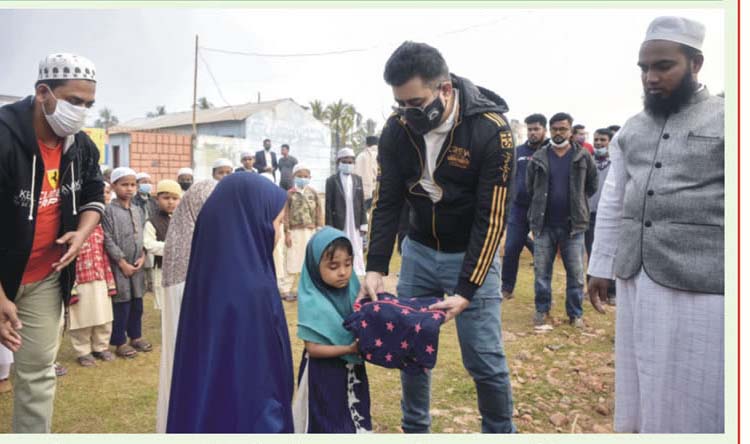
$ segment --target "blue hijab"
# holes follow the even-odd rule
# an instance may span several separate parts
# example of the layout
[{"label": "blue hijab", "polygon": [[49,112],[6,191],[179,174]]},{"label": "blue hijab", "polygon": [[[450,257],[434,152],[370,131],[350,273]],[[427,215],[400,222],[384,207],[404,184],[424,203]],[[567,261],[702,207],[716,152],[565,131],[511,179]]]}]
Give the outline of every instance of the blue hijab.
[{"label": "blue hijab", "polygon": [[[313,236],[307,245],[304,265],[299,283],[298,320],[298,337],[303,340],[326,345],[348,345],[354,342],[354,335],[343,327],[343,320],[353,312],[352,305],[357,296],[360,286],[359,282],[353,272],[347,287],[340,289],[329,286],[324,282],[320,273],[320,264],[323,253],[330,243],[339,238],[347,238],[345,233],[331,227],[325,227]],[[358,356],[351,354],[340,357],[348,362],[353,363],[363,362]]]},{"label": "blue hijab", "polygon": [[222,179],[202,208],[196,223],[178,329],[167,428],[168,433],[268,433],[293,432],[291,405],[294,384],[290,342],[284,313],[277,288],[273,259],[274,233],[273,221],[281,211],[286,201],[286,192],[259,175],[247,174],[233,174]]}]

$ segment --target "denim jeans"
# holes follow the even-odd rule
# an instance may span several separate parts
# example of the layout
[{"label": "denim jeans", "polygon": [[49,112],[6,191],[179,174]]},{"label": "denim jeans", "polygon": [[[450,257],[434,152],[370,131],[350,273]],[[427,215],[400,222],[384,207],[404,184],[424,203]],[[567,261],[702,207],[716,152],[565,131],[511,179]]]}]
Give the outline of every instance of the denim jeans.
[{"label": "denim jeans", "polygon": [[582,306],[584,278],[583,256],[584,248],[584,232],[570,236],[568,228],[545,227],[539,236],[535,236],[534,270],[535,274],[535,304],[537,312],[548,313],[551,307],[551,285],[553,265],[559,247],[566,273],[566,313],[571,318],[577,318],[582,316],[583,312]]},{"label": "denim jeans", "polygon": [[[482,433],[512,433],[516,430],[512,422],[513,405],[509,373],[501,337],[501,299],[499,287],[500,258],[496,257],[482,286],[476,292],[469,306],[455,320],[464,366],[474,380],[477,392],[478,406],[482,419]],[[442,253],[411,240],[407,236],[402,243],[402,262],[397,292],[399,297],[443,297],[445,293],[452,296],[463,264],[464,253]],[[402,393],[402,426],[405,433],[429,433],[431,424],[430,409],[431,372],[414,376],[401,371]]]},{"label": "denim jeans", "polygon": [[528,219],[526,215],[526,208],[515,205],[511,207],[509,221],[507,227],[502,266],[502,291],[507,291],[512,293],[515,287],[519,264],[519,257],[524,246],[528,248],[532,254],[534,253],[533,244],[528,237],[530,227]]}]

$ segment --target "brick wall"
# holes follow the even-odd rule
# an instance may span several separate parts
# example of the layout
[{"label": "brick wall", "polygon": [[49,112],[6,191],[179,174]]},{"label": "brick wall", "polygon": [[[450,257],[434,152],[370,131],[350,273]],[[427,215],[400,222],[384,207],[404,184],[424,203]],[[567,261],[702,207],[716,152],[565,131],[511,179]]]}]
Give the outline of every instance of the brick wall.
[{"label": "brick wall", "polygon": [[183,167],[191,167],[191,152],[192,148],[190,136],[173,134],[137,132],[131,133],[130,154],[130,167],[139,172],[147,172],[151,176],[154,186],[160,179],[171,179],[176,180],[178,170]]}]

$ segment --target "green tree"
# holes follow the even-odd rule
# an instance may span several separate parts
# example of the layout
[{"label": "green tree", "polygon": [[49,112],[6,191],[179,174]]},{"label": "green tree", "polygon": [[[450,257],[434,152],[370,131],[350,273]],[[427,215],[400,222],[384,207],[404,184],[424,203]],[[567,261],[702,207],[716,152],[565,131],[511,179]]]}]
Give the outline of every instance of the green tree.
[{"label": "green tree", "polygon": [[158,105],[155,112],[148,112],[146,116],[150,118],[154,117],[161,116],[166,114],[166,107],[163,105]]},{"label": "green tree", "polygon": [[208,100],[206,96],[199,98],[197,101],[197,105],[198,109],[203,110],[205,110],[213,108],[215,106],[210,102]]},{"label": "green tree", "polygon": [[99,118],[95,122],[94,126],[97,128],[102,128],[107,129],[118,124],[119,120],[113,113],[111,109],[104,107],[99,112]]},{"label": "green tree", "polygon": [[309,107],[311,111],[314,118],[322,122],[326,123],[327,118],[326,116],[325,107],[322,101],[318,100],[313,101],[309,102]]}]

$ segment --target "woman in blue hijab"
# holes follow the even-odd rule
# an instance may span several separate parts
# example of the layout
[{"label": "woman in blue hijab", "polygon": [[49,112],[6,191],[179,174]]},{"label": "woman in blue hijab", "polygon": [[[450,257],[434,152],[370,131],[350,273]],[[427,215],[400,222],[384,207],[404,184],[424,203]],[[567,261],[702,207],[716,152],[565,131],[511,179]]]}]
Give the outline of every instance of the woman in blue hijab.
[{"label": "woman in blue hijab", "polygon": [[330,227],[325,227],[312,237],[307,246],[304,264],[299,284],[298,327],[298,337],[305,341],[305,349],[300,367],[298,388],[294,406],[295,431],[299,433],[365,433],[371,431],[369,386],[364,364],[357,351],[358,347],[353,335],[343,327],[344,319],[353,312],[353,304],[359,290],[359,282],[352,272],[353,254],[352,245],[345,233]]},{"label": "woman in blue hijab", "polygon": [[196,222],[178,330],[167,427],[167,433],[293,433],[291,402],[294,386],[291,350],[286,321],[277,287],[272,255],[286,198],[285,191],[260,176],[248,174],[233,174],[223,179],[205,203]]}]

